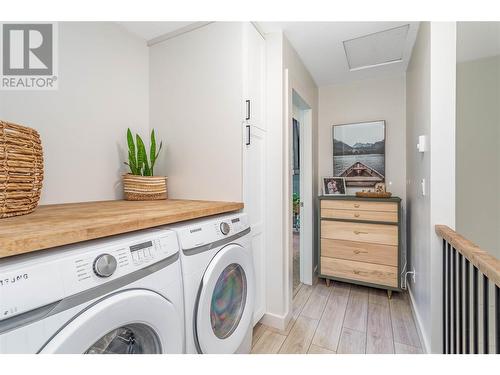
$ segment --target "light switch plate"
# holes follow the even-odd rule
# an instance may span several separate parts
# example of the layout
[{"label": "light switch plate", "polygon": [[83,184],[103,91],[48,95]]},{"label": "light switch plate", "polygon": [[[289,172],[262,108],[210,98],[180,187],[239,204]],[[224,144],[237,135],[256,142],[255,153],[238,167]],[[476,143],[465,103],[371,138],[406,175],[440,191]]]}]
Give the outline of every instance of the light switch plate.
[{"label": "light switch plate", "polygon": [[427,140],[425,135],[421,135],[420,137],[419,135],[417,147],[418,151],[422,153],[427,151]]}]

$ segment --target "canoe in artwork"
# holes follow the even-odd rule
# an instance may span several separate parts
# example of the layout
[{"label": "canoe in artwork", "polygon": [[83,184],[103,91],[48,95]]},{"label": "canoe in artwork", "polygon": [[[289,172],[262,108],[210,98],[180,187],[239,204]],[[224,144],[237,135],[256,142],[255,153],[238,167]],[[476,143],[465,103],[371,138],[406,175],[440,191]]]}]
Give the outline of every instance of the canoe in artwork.
[{"label": "canoe in artwork", "polygon": [[339,177],[346,177],[346,182],[348,186],[369,186],[374,185],[379,182],[384,182],[384,176],[380,173],[374,169],[360,162],[356,162],[345,170]]}]

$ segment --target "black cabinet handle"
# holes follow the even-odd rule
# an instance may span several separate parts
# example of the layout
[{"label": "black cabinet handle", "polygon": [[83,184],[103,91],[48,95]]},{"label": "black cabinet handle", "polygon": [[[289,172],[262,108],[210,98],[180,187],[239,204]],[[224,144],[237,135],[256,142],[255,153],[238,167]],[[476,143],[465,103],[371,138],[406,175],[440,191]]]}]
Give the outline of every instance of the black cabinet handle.
[{"label": "black cabinet handle", "polygon": [[250,100],[246,100],[246,116],[245,120],[250,120],[251,116],[251,107]]},{"label": "black cabinet handle", "polygon": [[247,137],[246,144],[248,147],[251,143],[251,130],[250,125],[246,125],[247,133]]}]

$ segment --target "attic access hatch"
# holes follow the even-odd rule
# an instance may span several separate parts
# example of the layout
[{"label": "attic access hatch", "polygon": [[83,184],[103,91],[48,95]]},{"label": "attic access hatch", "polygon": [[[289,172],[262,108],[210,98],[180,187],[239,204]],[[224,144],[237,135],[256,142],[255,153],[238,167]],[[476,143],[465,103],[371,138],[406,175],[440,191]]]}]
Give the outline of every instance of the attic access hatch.
[{"label": "attic access hatch", "polygon": [[405,46],[410,24],[397,27],[348,40],[343,42],[345,52],[350,71],[354,71],[395,63],[402,62],[404,53]]}]

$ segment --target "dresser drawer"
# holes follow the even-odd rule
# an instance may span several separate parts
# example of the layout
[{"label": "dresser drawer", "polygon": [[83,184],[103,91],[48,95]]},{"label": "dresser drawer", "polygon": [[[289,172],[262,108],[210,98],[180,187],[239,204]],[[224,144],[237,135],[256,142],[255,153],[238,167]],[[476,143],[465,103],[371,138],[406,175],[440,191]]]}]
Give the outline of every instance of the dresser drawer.
[{"label": "dresser drawer", "polygon": [[373,224],[349,222],[345,222],[326,220],[321,220],[321,238],[338,240],[342,240],[380,244],[398,246],[398,226],[396,225]]},{"label": "dresser drawer", "polygon": [[321,217],[323,218],[342,219],[355,220],[374,221],[385,222],[398,223],[398,215],[397,211],[379,211],[357,210],[334,209],[326,208],[321,208]]},{"label": "dresser drawer", "polygon": [[398,247],[396,246],[359,242],[340,240],[336,240],[321,238],[321,256],[324,257],[337,258],[362,262],[366,262],[397,267],[398,265]]},{"label": "dresser drawer", "polygon": [[398,204],[395,202],[369,201],[357,200],[325,200],[327,199],[321,201],[321,209],[329,209],[352,210],[373,211],[398,212]]},{"label": "dresser drawer", "polygon": [[321,274],[326,276],[337,277],[344,279],[354,280],[391,287],[398,287],[398,282],[397,267],[388,266],[376,264],[360,262],[335,258],[321,257]]}]

